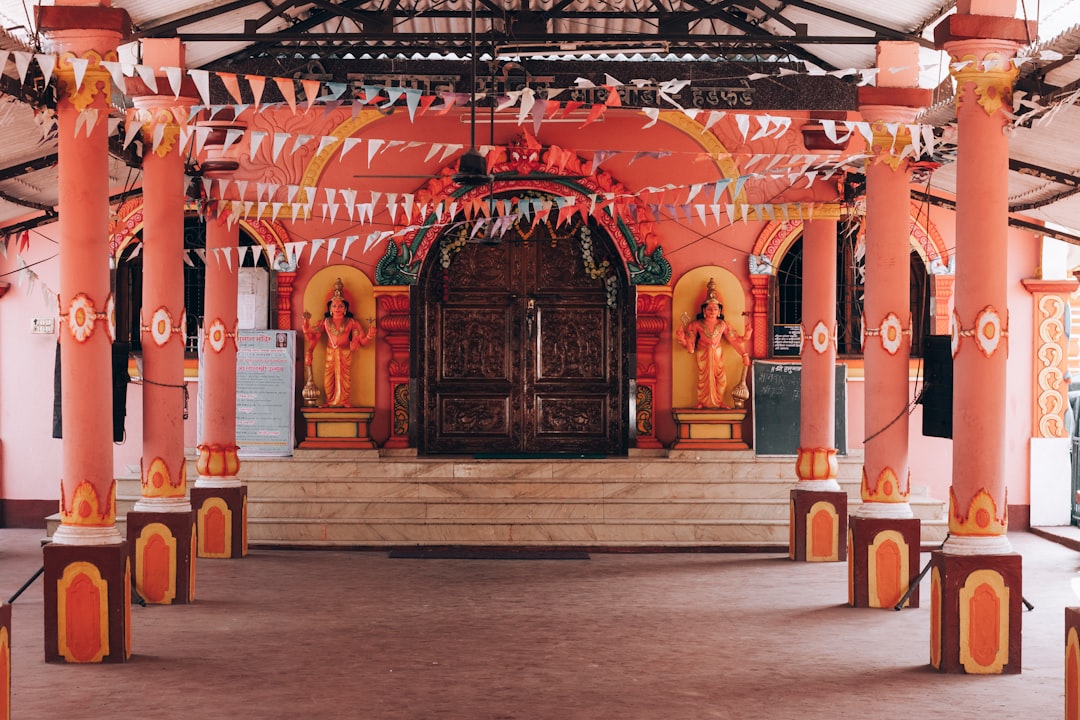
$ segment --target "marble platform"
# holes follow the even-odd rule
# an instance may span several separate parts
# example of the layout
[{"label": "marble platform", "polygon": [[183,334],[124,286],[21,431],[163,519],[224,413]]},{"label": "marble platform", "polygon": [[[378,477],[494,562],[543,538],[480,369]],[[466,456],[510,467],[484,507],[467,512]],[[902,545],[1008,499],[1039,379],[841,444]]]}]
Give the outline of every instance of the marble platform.
[{"label": "marble platform", "polygon": [[[421,458],[397,450],[382,457],[379,451],[313,450],[297,449],[293,458],[242,461],[240,478],[248,487],[250,545],[330,546],[471,545],[545,545],[549,546],[786,548],[788,542],[789,492],[795,481],[794,458],[757,458],[752,451],[643,451],[625,458],[545,460],[477,460],[470,458]],[[946,534],[945,503],[916,493],[910,498],[913,511],[922,521],[923,546],[938,547]],[[858,509],[861,455],[841,457],[839,481],[849,495],[850,513]],[[137,476],[118,479],[118,517],[123,517],[140,495]]]}]

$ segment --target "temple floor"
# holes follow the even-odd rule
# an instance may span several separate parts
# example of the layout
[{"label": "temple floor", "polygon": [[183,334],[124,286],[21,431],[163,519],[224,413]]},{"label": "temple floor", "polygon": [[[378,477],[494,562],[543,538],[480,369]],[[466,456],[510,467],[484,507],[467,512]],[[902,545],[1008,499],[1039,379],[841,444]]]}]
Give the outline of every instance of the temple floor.
[{"label": "temple floor", "polygon": [[[12,717],[21,720],[243,718],[665,719],[926,718],[1056,718],[1064,713],[1064,607],[1080,605],[1072,584],[1080,578],[1080,555],[1065,546],[1024,531],[1009,536],[1023,560],[1024,596],[1035,608],[1023,614],[1022,674],[987,677],[944,675],[929,670],[929,582],[920,585],[921,607],[898,612],[847,608],[847,563],[795,564],[779,553],[591,553],[589,560],[392,559],[386,551],[253,549],[247,559],[198,561],[196,601],[192,605],[132,607],[133,656],[127,664],[88,666],[44,663],[42,580],[37,580],[13,605]],[[42,563],[41,530],[0,529],[0,598],[7,599]]]}]

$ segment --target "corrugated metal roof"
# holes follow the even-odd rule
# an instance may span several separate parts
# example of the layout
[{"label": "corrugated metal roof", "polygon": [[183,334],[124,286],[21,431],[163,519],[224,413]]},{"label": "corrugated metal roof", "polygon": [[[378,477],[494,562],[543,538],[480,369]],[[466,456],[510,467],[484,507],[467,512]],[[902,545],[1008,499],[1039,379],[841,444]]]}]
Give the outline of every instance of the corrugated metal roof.
[{"label": "corrugated metal roof", "polygon": [[[478,34],[511,37],[515,22],[552,16],[530,40],[557,41],[562,34],[636,38],[642,42],[657,38],[659,19],[674,24],[666,32],[682,31],[689,44],[677,54],[698,57],[711,52],[741,53],[747,57],[799,57],[813,65],[838,68],[872,68],[876,62],[874,43],[800,42],[800,38],[866,38],[908,33],[930,40],[934,26],[952,5],[936,0],[908,0],[892,3],[869,3],[864,0],[765,0],[707,5],[689,0],[487,0],[477,5]],[[354,57],[375,55],[391,47],[390,41],[413,33],[429,35],[408,54],[427,58],[433,52],[467,57],[470,0],[377,0],[349,4],[341,17],[319,20],[329,3],[303,3],[284,7],[276,14],[267,3],[217,0],[192,7],[187,0],[113,0],[112,5],[128,11],[136,32],[154,36],[175,32],[212,36],[216,40],[187,43],[188,67],[203,67],[223,58],[242,57],[275,32],[336,34],[350,38],[343,49]],[[1080,114],[1071,95],[1080,79],[1080,61],[1073,59],[1080,48],[1080,0],[1027,0],[1017,16],[1040,20],[1038,41],[1028,54],[1052,49],[1065,57],[1059,62],[1048,60],[1024,64],[1018,86],[1028,104],[1022,107],[1010,144],[1013,162],[1046,170],[1043,175],[1011,172],[1009,200],[1031,217],[1067,226],[1080,236],[1080,198],[1074,196],[1069,178],[1080,174],[1080,153],[1070,140],[1080,135]],[[43,134],[41,120],[28,106],[10,101],[0,103],[0,120],[4,141],[0,146],[0,171],[55,153],[55,140]],[[12,201],[48,206],[55,205],[55,168],[45,167],[0,180],[0,227],[33,211]],[[0,50],[27,50],[35,46],[32,10],[21,0],[0,0]],[[947,57],[927,46],[921,53],[923,87],[934,87],[948,76]],[[954,194],[955,178],[947,147],[941,157],[946,164],[932,175],[932,188]],[[924,121],[945,127],[952,121],[952,105],[946,102],[925,115]],[[115,191],[130,183],[129,170],[115,157],[110,170]],[[751,42],[740,48],[733,41],[770,34],[784,37],[784,42],[767,49]],[[378,43],[363,39],[377,28],[377,15],[393,10],[393,27],[384,27]],[[259,37],[237,36],[256,25]],[[306,52],[331,53],[325,45]],[[1055,109],[1038,109],[1049,102],[1061,104]],[[525,7],[537,15],[517,15]]]}]

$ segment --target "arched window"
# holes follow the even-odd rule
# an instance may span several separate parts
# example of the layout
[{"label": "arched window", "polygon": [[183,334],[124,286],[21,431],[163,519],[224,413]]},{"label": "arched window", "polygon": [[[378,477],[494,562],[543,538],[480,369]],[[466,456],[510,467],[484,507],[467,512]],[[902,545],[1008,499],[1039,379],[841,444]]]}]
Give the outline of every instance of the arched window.
[{"label": "arched window", "polygon": [[[116,263],[114,280],[116,303],[117,343],[127,343],[132,351],[141,351],[140,314],[142,303],[143,262],[140,231],[137,241],[129,243],[122,251]],[[196,355],[198,347],[198,335],[204,313],[205,289],[205,222],[197,216],[185,217],[183,246],[186,259],[184,265],[184,304],[187,314],[187,336],[185,340],[185,354]],[[258,282],[264,283],[267,296],[270,288],[270,270],[265,253],[260,253],[256,259],[253,253],[247,252],[242,267],[262,269]],[[242,229],[239,236],[241,247],[250,247],[259,244]],[[268,327],[271,319],[269,303],[258,312],[266,312],[265,324],[260,323],[255,327]],[[241,303],[240,314],[250,309],[246,303]],[[241,283],[241,295],[245,295],[245,287]]]},{"label": "arched window", "polygon": [[[857,356],[862,354],[860,343],[864,294],[865,258],[862,245],[857,243],[853,232],[848,234],[840,224],[837,248],[837,351],[840,356]],[[772,321],[774,325],[799,325],[802,321],[802,238],[798,237],[780,260],[776,271]],[[920,255],[912,249],[911,258],[910,306],[912,327],[911,357],[922,356],[922,338],[930,333],[929,285],[926,267]]]}]

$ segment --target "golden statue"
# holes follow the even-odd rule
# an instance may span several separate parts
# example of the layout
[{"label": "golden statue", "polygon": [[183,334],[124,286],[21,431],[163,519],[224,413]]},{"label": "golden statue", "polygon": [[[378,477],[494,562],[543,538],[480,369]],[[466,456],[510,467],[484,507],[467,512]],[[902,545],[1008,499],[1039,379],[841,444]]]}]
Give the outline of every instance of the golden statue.
[{"label": "golden statue", "polygon": [[[311,313],[304,311],[304,335],[306,340],[305,367],[309,386],[313,386],[311,371],[314,348],[325,334],[327,341],[324,371],[325,407],[350,407],[351,374],[352,352],[361,346],[366,346],[375,336],[376,330],[374,320],[370,321],[366,333],[359,321],[355,319],[345,298],[342,280],[338,278],[334,284],[323,320],[314,324],[310,323]],[[309,389],[305,388],[304,399],[309,402]]]},{"label": "golden statue", "polygon": [[748,394],[744,392],[736,392],[742,388],[750,361],[744,345],[752,337],[752,327],[741,337],[724,321],[723,307],[717,292],[714,280],[710,278],[707,284],[706,298],[696,319],[692,320],[684,312],[681,325],[676,331],[676,340],[695,356],[697,367],[697,408],[729,409],[723,400],[727,389],[727,375],[724,365],[724,348],[721,341],[725,338],[742,357],[743,371],[739,386],[732,392],[736,407],[742,407]]}]

